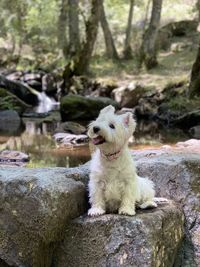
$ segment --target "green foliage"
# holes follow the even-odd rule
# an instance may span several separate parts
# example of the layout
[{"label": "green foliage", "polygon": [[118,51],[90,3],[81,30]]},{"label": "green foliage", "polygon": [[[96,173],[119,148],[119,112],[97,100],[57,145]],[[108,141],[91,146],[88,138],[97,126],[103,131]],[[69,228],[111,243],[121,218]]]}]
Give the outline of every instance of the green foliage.
[{"label": "green foliage", "polygon": [[200,99],[199,97],[193,98],[195,99],[190,99],[183,96],[179,96],[177,97],[171,98],[169,102],[168,103],[168,107],[170,110],[174,110],[177,111],[177,110],[181,112],[189,112],[195,110],[199,107],[200,107]]},{"label": "green foliage", "polygon": [[[58,21],[60,13],[62,0],[4,0],[0,0],[0,21],[1,27],[0,36],[6,40],[7,50],[13,55],[20,54],[21,58],[17,64],[23,68],[32,65],[34,69],[42,66],[47,59],[47,64],[57,61],[59,67],[63,65],[63,60],[58,43]],[[130,0],[105,0],[104,4],[107,17],[118,52],[121,53],[123,49],[125,33],[128,16]],[[196,0],[179,0],[175,1],[171,0],[164,0],[161,25],[171,20],[193,19],[196,9],[194,9]],[[132,46],[134,53],[139,49],[146,9],[148,0],[136,0],[134,9],[132,33],[133,37]],[[85,22],[88,18],[90,13],[90,5],[91,1],[80,0],[79,8],[80,30],[80,39],[84,41],[85,35]],[[105,46],[102,32],[100,29],[96,44],[95,54],[101,56],[105,50]],[[68,23],[67,21],[66,32],[64,30],[62,35],[67,35]],[[24,45],[28,46],[30,51],[25,51]],[[49,60],[48,54],[55,55]],[[59,55],[60,62],[57,60]],[[68,36],[65,37],[67,41]]]},{"label": "green foliage", "polygon": [[24,111],[25,105],[14,96],[9,93],[5,90],[1,88],[0,89],[0,110],[14,110],[20,113],[22,113]]}]

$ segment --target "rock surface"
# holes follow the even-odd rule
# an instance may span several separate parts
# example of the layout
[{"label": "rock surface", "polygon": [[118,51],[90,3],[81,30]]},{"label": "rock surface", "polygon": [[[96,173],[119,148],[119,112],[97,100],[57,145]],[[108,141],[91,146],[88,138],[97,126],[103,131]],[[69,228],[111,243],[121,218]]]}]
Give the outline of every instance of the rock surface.
[{"label": "rock surface", "polygon": [[56,133],[55,135],[54,133],[54,138],[58,145],[58,146],[63,147],[70,147],[78,145],[87,144],[89,141],[89,139],[87,135],[83,134],[75,135],[76,134],[62,133]]},{"label": "rock surface", "polygon": [[184,213],[186,217],[186,233],[187,233],[184,244],[182,261],[180,267],[193,267],[200,266],[200,240],[199,236],[200,230],[200,209],[199,211],[200,203],[200,160],[200,144],[186,145],[183,144],[175,147],[175,148],[169,147],[159,150],[135,151],[134,156],[138,169],[139,175],[148,177],[155,182],[157,195],[159,196],[166,197],[180,203],[183,208]]},{"label": "rock surface", "polygon": [[112,93],[115,100],[117,102],[121,105],[119,106],[122,107],[132,108],[137,105],[139,100],[143,95],[146,91],[148,89],[146,88],[142,85],[136,82],[132,82],[127,86],[122,86],[113,90]]},{"label": "rock surface", "polygon": [[0,87],[0,110],[14,110],[20,114],[20,115],[26,110],[24,109],[30,108],[30,106],[26,104],[18,98],[12,94],[8,92],[4,89],[1,89]]},{"label": "rock surface", "polygon": [[189,133],[190,133],[192,137],[200,139],[200,124],[198,125],[193,127],[189,129]]},{"label": "rock surface", "polygon": [[70,94],[61,98],[60,108],[61,112],[62,121],[77,120],[88,120],[93,119],[97,117],[101,109],[108,105],[112,105],[116,107],[118,106],[116,102],[115,101],[105,97],[84,97],[80,95],[74,95]]},{"label": "rock surface", "polygon": [[81,134],[85,134],[87,130],[85,129],[87,128],[78,123],[72,121],[68,121],[63,123],[62,123],[55,129],[55,133],[69,133],[77,135]]},{"label": "rock surface", "polygon": [[85,189],[82,183],[66,177],[67,169],[32,169],[14,168],[1,168],[0,171],[0,258],[11,266],[50,266],[52,261],[52,253],[56,243],[62,235],[64,227],[69,219],[77,217],[84,212],[86,206],[85,199]]},{"label": "rock surface", "polygon": [[[79,167],[69,169],[61,168],[32,169],[16,168],[0,168],[0,260],[0,264],[7,264],[11,266],[37,267],[42,266],[114,266],[151,266],[156,267],[161,266],[172,267],[200,267],[200,182],[200,140],[190,140],[178,144],[174,147],[166,146],[160,149],[133,151],[133,155],[140,175],[150,177],[155,183],[157,196],[167,197],[176,201],[178,206],[171,203],[153,210],[138,211],[136,217],[130,217],[115,215],[107,215],[97,218],[89,218],[85,216],[70,220],[83,214],[87,207],[85,195],[89,171],[89,163]],[[178,250],[182,237],[183,217],[179,207],[179,203],[183,210],[185,217],[185,234],[182,247]],[[81,265],[73,264],[79,261]]]},{"label": "rock surface", "polygon": [[4,151],[0,151],[0,165],[12,165],[21,166],[25,164],[25,163],[29,161],[29,157],[28,155],[24,153],[19,151],[9,150],[2,150]]},{"label": "rock surface", "polygon": [[183,237],[183,227],[184,219],[181,211],[171,203],[168,205],[152,210],[138,212],[137,216],[133,217],[114,215],[106,215],[95,218],[81,217],[72,221],[68,226],[65,232],[64,240],[55,257],[57,259],[56,266],[61,267],[70,267],[79,266],[83,267],[106,266],[113,267],[126,266],[139,267],[143,266],[147,267],[154,266],[173,267],[176,260],[176,254]]},{"label": "rock surface", "polygon": [[14,135],[21,131],[20,130],[22,126],[22,122],[21,119],[16,111],[12,110],[6,110],[4,111],[0,111],[0,133],[3,134],[10,135]]}]

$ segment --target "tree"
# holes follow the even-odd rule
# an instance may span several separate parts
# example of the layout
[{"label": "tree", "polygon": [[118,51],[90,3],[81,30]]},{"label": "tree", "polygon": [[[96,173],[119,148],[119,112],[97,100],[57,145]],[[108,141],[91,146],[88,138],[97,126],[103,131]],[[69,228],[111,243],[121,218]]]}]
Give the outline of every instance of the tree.
[{"label": "tree", "polygon": [[192,68],[190,83],[189,88],[189,94],[190,98],[194,97],[195,96],[200,96],[200,44],[199,46],[197,56]]},{"label": "tree", "polygon": [[157,55],[156,42],[158,31],[160,21],[162,5],[162,0],[153,0],[151,16],[150,22],[148,27],[144,34],[143,39],[143,40],[140,51],[139,66],[141,67],[143,63],[144,63],[147,69],[150,69],[154,67],[158,64],[157,59]]},{"label": "tree", "polygon": [[135,2],[135,0],[130,0],[130,7],[129,11],[128,20],[126,31],[126,34],[124,46],[124,57],[125,59],[129,59],[132,58],[132,54],[131,41],[131,35],[132,25],[133,13]]},{"label": "tree", "polygon": [[198,12],[198,19],[200,22],[200,0],[197,0],[196,5]]},{"label": "tree", "polygon": [[106,49],[106,54],[108,58],[115,59],[119,59],[119,58],[114,42],[111,31],[109,27],[108,21],[107,20],[103,3],[103,0],[101,3],[101,12],[100,21],[103,31],[105,41]]},{"label": "tree", "polygon": [[73,55],[75,54],[79,51],[80,47],[80,43],[79,26],[79,5],[79,0],[68,0],[69,7],[68,10],[68,17],[69,35],[69,45],[68,49],[69,55]]},{"label": "tree", "polygon": [[61,2],[60,11],[58,19],[58,33],[57,37],[58,41],[58,46],[62,51],[65,58],[69,57],[68,56],[67,50],[68,46],[67,39],[67,16],[68,4],[68,0],[62,0]]},{"label": "tree", "polygon": [[90,61],[92,54],[97,35],[98,31],[98,26],[100,18],[101,12],[101,8],[102,0],[92,0],[91,3],[91,13],[89,18],[87,22],[86,23],[86,36],[85,40],[82,44],[80,49],[78,53],[72,57],[69,63],[67,64],[63,73],[63,77],[64,81],[63,85],[63,89],[66,90],[70,85],[71,78],[75,75],[79,76],[88,72],[89,68]]}]

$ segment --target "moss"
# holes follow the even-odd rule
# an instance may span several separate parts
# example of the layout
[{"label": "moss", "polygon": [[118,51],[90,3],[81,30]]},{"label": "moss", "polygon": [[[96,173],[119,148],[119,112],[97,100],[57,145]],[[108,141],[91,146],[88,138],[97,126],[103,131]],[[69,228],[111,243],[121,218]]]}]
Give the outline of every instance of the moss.
[{"label": "moss", "polygon": [[5,89],[1,88],[0,89],[0,110],[14,110],[18,112],[20,114],[24,111],[27,106],[27,105],[20,100],[15,96],[6,91]]},{"label": "moss", "polygon": [[171,98],[169,102],[167,103],[166,104],[168,108],[169,109],[173,111],[186,112],[194,111],[200,107],[200,97],[192,99],[187,98],[183,96],[176,96],[178,97]]}]

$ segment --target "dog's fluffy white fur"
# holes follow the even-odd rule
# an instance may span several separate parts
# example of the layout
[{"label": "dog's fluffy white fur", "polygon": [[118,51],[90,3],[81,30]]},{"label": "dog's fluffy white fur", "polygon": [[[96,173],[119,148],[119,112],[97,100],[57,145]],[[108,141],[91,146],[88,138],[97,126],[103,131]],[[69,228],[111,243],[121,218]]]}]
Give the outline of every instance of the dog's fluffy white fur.
[{"label": "dog's fluffy white fur", "polygon": [[157,205],[153,199],[155,194],[153,182],[146,178],[139,177],[136,172],[136,169],[128,147],[128,139],[133,135],[136,125],[131,113],[127,113],[122,115],[116,115],[115,110],[113,106],[106,106],[100,113],[97,119],[89,125],[88,135],[96,146],[96,150],[92,156],[90,171],[89,190],[89,195],[91,207],[88,212],[88,215],[95,216],[103,214],[107,212],[114,212],[118,211],[119,214],[131,215],[135,215],[135,209],[136,205],[144,209],[148,207],[156,207]]}]

